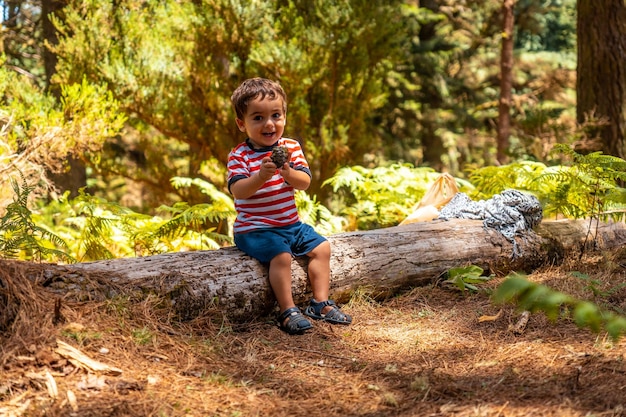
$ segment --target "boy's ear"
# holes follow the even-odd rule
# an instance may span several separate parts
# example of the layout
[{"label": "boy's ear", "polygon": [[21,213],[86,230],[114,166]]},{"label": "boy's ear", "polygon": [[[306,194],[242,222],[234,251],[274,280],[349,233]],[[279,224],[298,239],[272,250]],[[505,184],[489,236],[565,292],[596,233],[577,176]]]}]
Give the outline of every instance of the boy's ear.
[{"label": "boy's ear", "polygon": [[236,118],[236,120],[235,120],[238,127],[241,132],[245,132],[246,130],[244,121],[240,119]]}]

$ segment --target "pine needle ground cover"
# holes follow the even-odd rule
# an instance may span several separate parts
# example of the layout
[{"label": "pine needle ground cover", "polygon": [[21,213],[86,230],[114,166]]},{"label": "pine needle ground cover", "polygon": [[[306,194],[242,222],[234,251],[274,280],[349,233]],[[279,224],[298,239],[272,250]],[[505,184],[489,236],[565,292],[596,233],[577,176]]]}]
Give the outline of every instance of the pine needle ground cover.
[{"label": "pine needle ground cover", "polygon": [[[0,416],[481,416],[623,416],[626,403],[626,339],[613,341],[607,336],[580,329],[565,315],[552,322],[541,313],[532,313],[523,331],[511,331],[519,322],[520,312],[510,305],[493,305],[489,293],[502,279],[492,279],[475,292],[463,292],[442,282],[408,291],[392,299],[374,300],[359,289],[343,308],[355,318],[352,327],[338,327],[315,322],[314,331],[302,336],[289,336],[279,330],[271,318],[243,324],[228,323],[216,310],[187,323],[174,320],[167,304],[153,297],[135,301],[124,297],[124,288],[115,288],[116,296],[106,300],[62,300],[45,291],[45,280],[35,284],[22,273],[17,262],[13,271],[0,271]],[[622,313],[626,310],[626,250],[592,254],[533,272],[529,279]],[[68,344],[85,357],[70,356],[60,347]]]}]

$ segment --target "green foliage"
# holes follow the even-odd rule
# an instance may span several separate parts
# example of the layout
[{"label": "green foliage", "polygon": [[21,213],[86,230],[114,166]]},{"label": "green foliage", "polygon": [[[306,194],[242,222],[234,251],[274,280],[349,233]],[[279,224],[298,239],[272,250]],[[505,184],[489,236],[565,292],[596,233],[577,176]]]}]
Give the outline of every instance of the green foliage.
[{"label": "green foliage", "polygon": [[[546,216],[565,216],[569,218],[598,217],[605,219],[611,216],[615,218],[623,217],[626,209],[626,190],[618,185],[626,177],[625,162],[619,158],[598,154],[579,155],[564,145],[555,147],[574,163],[570,166],[564,165],[548,166],[542,162],[523,161],[501,166],[490,166],[469,170],[469,182],[456,178],[461,190],[475,200],[485,200],[510,188],[532,193],[540,199]],[[347,221],[343,230],[366,230],[396,225],[410,214],[432,183],[440,174],[428,168],[416,168],[409,164],[392,164],[370,169],[359,166],[341,168],[323,184],[333,188],[333,205],[331,209],[345,217]]]},{"label": "green foliage", "polygon": [[[409,162],[460,175],[465,164],[490,165],[493,161],[493,126],[497,115],[501,1],[417,2],[404,0],[357,2],[345,0],[288,1],[202,0],[196,2],[125,0],[69,0],[54,20],[60,40],[49,45],[58,60],[53,89],[68,95],[67,86],[81,86],[83,108],[92,96],[96,102],[111,102],[100,89],[106,89],[117,102],[117,111],[107,111],[101,121],[119,132],[111,114],[129,118],[121,135],[110,135],[102,151],[102,131],[85,115],[100,113],[83,111],[87,126],[72,111],[64,112],[69,131],[81,132],[80,141],[71,133],[50,154],[73,148],[78,156],[88,160],[91,191],[114,202],[132,186],[141,187],[143,198],[134,200],[140,211],[180,201],[200,203],[203,196],[171,188],[170,177],[198,175],[202,162],[210,160],[223,167],[228,151],[243,138],[234,123],[228,97],[243,78],[260,75],[280,80],[289,94],[289,123],[285,134],[302,141],[314,174],[310,192],[327,205],[332,197],[321,184],[344,165],[374,166],[388,160]],[[527,0],[515,4],[518,45],[516,52],[511,154],[514,158],[544,160],[546,144],[563,139],[565,127],[570,126],[575,103],[572,99],[574,72],[571,50],[575,42],[574,0],[531,1]],[[41,9],[30,2],[16,2],[24,4],[15,21],[29,26],[27,42],[18,37],[6,38],[6,51],[28,50],[29,58],[20,63],[20,73],[41,74],[42,65],[37,53],[45,43],[39,26]],[[84,80],[99,89],[88,95]],[[18,63],[16,54],[10,54],[10,64]],[[73,145],[88,142],[88,148]]]},{"label": "green foliage", "polygon": [[233,243],[231,238],[215,231],[228,229],[228,220],[233,220],[236,214],[231,197],[219,191],[213,184],[198,178],[193,179],[180,177],[175,177],[171,180],[175,188],[195,186],[210,199],[211,203],[198,204],[190,206],[186,203],[177,203],[172,207],[161,206],[162,210],[169,212],[172,217],[155,232],[154,237],[159,238],[166,237],[170,238],[181,237],[191,232],[201,235],[201,248],[216,249],[227,243]]},{"label": "green foliage", "polygon": [[144,346],[149,344],[155,341],[156,337],[155,333],[146,327],[145,326],[138,329],[134,329],[131,331],[134,342],[139,346]]},{"label": "green foliage", "polygon": [[164,213],[163,217],[140,214],[118,204],[81,192],[79,196],[70,200],[67,194],[62,197],[39,209],[37,220],[40,224],[46,224],[69,242],[69,254],[81,261],[137,256],[187,250],[216,249],[232,242],[229,236],[215,231],[230,219],[234,219],[234,205],[230,198],[217,190],[213,185],[198,179],[176,178],[172,180],[177,186],[184,187],[193,185],[199,187],[213,202],[190,206],[186,203],[177,203],[173,206],[162,206],[158,209]]},{"label": "green foliage", "polygon": [[317,232],[325,236],[328,236],[337,233],[342,232],[346,222],[343,217],[334,216],[331,211],[319,202],[315,197],[311,198],[305,191],[297,191],[295,195],[296,205],[301,221],[314,227]]},{"label": "green foliage", "polygon": [[87,83],[84,79],[75,84],[63,85],[58,103],[52,95],[45,93],[27,78],[7,69],[6,66],[0,66],[0,123],[3,127],[0,131],[0,174],[0,207],[10,197],[4,193],[10,191],[8,179],[18,172],[35,185],[34,194],[39,196],[47,191],[46,172],[58,173],[67,170],[68,155],[79,159],[89,159],[97,161],[104,142],[119,133],[125,121],[125,116],[119,112],[119,107],[117,102],[105,87]]},{"label": "green foliage", "polygon": [[522,161],[500,166],[490,166],[473,169],[469,169],[469,180],[475,187],[470,195],[473,199],[480,200],[487,199],[506,190],[511,188],[519,190],[534,192],[540,195],[548,195],[553,191],[554,185],[546,184],[542,184],[538,179],[544,174],[554,169],[546,166],[544,163],[528,161]]},{"label": "green foliage", "polygon": [[[399,40],[403,52],[386,75],[389,92],[387,102],[378,114],[381,121],[379,129],[386,156],[389,160],[406,161],[459,175],[465,164],[494,165],[494,127],[498,118],[499,86],[499,66],[502,26],[502,1],[490,1],[406,3],[398,16],[406,36]],[[570,14],[574,6],[572,0],[564,1],[535,2],[529,0],[515,5],[516,26],[524,35],[532,33],[542,37],[531,51],[523,49],[515,50],[514,80],[510,154],[514,160],[545,160],[546,144],[561,141],[566,130],[575,124],[575,52],[571,48],[575,41],[575,21]],[[553,42],[556,32],[548,32],[547,27],[558,32],[560,43]],[[551,24],[564,18],[561,25]]]},{"label": "green foliage", "polygon": [[499,303],[514,302],[519,309],[534,312],[543,311],[552,321],[564,316],[570,316],[580,328],[588,328],[594,332],[598,332],[604,329],[615,341],[626,333],[626,317],[602,309],[590,301],[578,300],[566,294],[553,290],[546,286],[528,281],[522,274],[512,274],[498,287],[493,295],[494,302]]},{"label": "green foliage", "polygon": [[102,148],[106,140],[115,136],[121,131],[126,121],[126,115],[120,112],[119,103],[105,85],[91,84],[84,76],[80,82],[61,86],[60,111],[49,114],[48,124],[63,126],[63,133],[61,137],[63,146],[59,149],[53,149],[62,157],[69,155],[81,156],[85,154],[97,161],[98,153]]},{"label": "green foliage", "polygon": [[[58,235],[49,233],[43,236],[49,238],[51,248],[41,247],[39,251],[46,251],[65,261],[77,259],[81,262],[102,259],[148,255],[185,250],[215,249],[232,244],[232,238],[220,231],[228,229],[228,224],[235,216],[234,204],[230,196],[220,192],[214,185],[201,179],[177,177],[171,179],[174,187],[197,187],[211,202],[191,206],[185,202],[177,203],[172,206],[162,206],[158,208],[163,217],[140,214],[118,204],[81,192],[77,198],[69,199],[68,194],[41,206],[33,213],[26,207],[29,193],[33,189],[24,182],[23,189],[16,188],[16,203],[10,205],[2,224],[7,231],[0,235],[1,251],[6,256],[23,258],[30,255],[14,250],[34,233],[20,232],[21,240],[15,237],[16,224],[26,224],[25,230],[36,230],[40,234],[47,231],[43,227],[54,230]],[[322,233],[328,235],[342,231],[343,219],[332,215],[329,210],[303,192],[298,192],[296,196],[297,205],[303,221],[309,223]]]},{"label": "green foliage", "polygon": [[481,267],[474,265],[468,265],[470,266],[452,268],[447,271],[447,278],[443,283],[451,284],[457,288],[462,292],[466,290],[473,291],[478,291],[478,288],[476,284],[481,284],[493,279],[494,275],[487,276],[483,276],[484,271]]},{"label": "green foliage", "polygon": [[68,193],[47,205],[39,208],[38,213],[38,223],[43,224],[48,224],[68,242],[70,252],[74,258],[81,262],[120,257],[129,257],[134,255],[132,248],[124,238],[119,226],[121,222],[120,219],[132,216],[132,212],[128,209],[117,204],[82,193],[74,199],[68,199]]},{"label": "green foliage", "polygon": [[2,11],[2,52],[6,57],[6,65],[26,75],[39,85],[43,87],[45,83],[45,71],[43,59],[46,46],[42,39],[43,35],[41,28],[42,16],[42,10],[41,3],[36,0],[21,0],[19,1],[1,2],[0,7]]},{"label": "green foliage", "polygon": [[[341,214],[347,217],[348,223],[347,230],[366,230],[392,226],[396,225],[408,215],[423,196],[427,189],[441,175],[428,168],[416,168],[409,164],[392,164],[371,169],[360,166],[345,167],[338,170],[335,175],[326,181],[323,185],[331,185],[334,193],[334,198],[340,209]],[[459,181],[464,185],[469,186],[466,182]]]},{"label": "green foliage", "polygon": [[[218,222],[226,221],[227,217],[232,217],[233,212],[219,213],[215,212],[211,204],[198,204],[191,206],[187,202],[176,203],[171,207],[161,205],[160,209],[171,217],[153,230],[142,231],[135,236],[136,242],[141,242],[144,248],[151,254],[158,250],[154,243],[168,247],[165,251],[170,252],[179,250],[179,245],[184,242],[184,246],[194,246],[198,249],[218,249],[226,243],[233,243],[228,236],[216,232],[217,228],[211,225],[217,218]],[[194,245],[192,241],[198,241]]]},{"label": "green foliage", "polygon": [[564,155],[565,159],[572,161],[571,165],[548,166],[538,162],[518,162],[503,166],[490,166],[471,170],[468,178],[475,187],[470,196],[475,199],[486,199],[509,188],[527,191],[536,195],[542,203],[544,215],[557,217],[561,215],[570,218],[594,217],[604,220],[608,218],[623,218],[626,211],[626,189],[618,185],[626,181],[626,161],[619,158],[597,152],[585,155],[579,154],[566,145],[556,145],[554,152]]},{"label": "green foliage", "polygon": [[591,291],[594,297],[607,297],[613,294],[618,291],[622,288],[626,287],[626,283],[622,283],[614,287],[607,290],[602,289],[602,281],[595,279],[590,278],[588,274],[585,274],[575,271],[570,274],[571,275],[587,283],[586,288]]},{"label": "green foliage", "polygon": [[531,0],[520,0],[515,3],[516,19],[515,47],[533,51],[570,51],[575,50],[575,37],[571,35],[576,32],[576,0],[551,0],[539,2]]},{"label": "green foliage", "polygon": [[590,217],[599,217],[604,216],[614,209],[623,213],[626,208],[626,189],[617,185],[626,183],[626,161],[620,158],[596,152],[584,155],[576,152],[570,147],[563,145],[556,145],[553,152],[560,153],[573,162],[569,169],[557,173],[544,175],[549,179],[559,181],[563,186],[556,189],[563,207],[567,207],[569,203],[581,212]]},{"label": "green foliage", "polygon": [[34,188],[27,184],[23,177],[21,186],[12,177],[11,182],[15,195],[14,201],[7,206],[5,215],[0,218],[0,256],[7,258],[16,258],[35,261],[60,260],[68,262],[74,262],[73,258],[61,250],[57,250],[56,247],[67,248],[66,243],[57,235],[38,225],[33,221],[32,214],[28,207],[28,197]]},{"label": "green foliage", "polygon": [[[94,0],[88,1],[69,1],[62,20],[54,21],[60,32],[59,44],[54,49],[59,58],[57,83],[75,83],[85,75],[106,84],[132,118],[128,136],[142,144],[147,163],[130,172],[134,178],[141,178],[158,193],[168,189],[169,178],[176,176],[196,176],[202,161],[214,158],[224,165],[230,149],[243,139],[235,124],[229,100],[233,90],[244,78],[262,76],[280,80],[289,95],[289,121],[285,135],[301,138],[315,174],[312,189],[317,194],[321,181],[330,175],[339,164],[378,149],[374,131],[369,124],[372,109],[379,108],[385,100],[384,74],[394,53],[394,40],[403,33],[397,30],[396,7],[401,0],[354,3],[346,0],[252,2],[240,0],[207,0],[195,2],[164,1],[147,4],[139,0]],[[172,147],[171,138],[186,145],[184,150],[176,149],[183,164],[161,164],[163,153],[147,152],[150,148]],[[191,205],[200,201],[195,196],[187,200]],[[126,141],[119,144],[127,149],[134,145]],[[112,168],[107,174],[116,175]]]}]

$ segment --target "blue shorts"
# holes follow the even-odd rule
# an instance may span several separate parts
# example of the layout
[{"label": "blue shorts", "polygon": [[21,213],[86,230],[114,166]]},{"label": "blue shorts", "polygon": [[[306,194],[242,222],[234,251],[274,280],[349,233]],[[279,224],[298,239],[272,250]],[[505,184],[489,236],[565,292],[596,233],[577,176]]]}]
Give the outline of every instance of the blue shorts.
[{"label": "blue shorts", "polygon": [[292,225],[281,227],[271,227],[234,235],[234,241],[237,247],[248,255],[258,260],[263,263],[269,263],[273,258],[281,253],[286,252],[290,253],[294,257],[308,254],[327,239],[316,232],[311,225],[299,222]]}]

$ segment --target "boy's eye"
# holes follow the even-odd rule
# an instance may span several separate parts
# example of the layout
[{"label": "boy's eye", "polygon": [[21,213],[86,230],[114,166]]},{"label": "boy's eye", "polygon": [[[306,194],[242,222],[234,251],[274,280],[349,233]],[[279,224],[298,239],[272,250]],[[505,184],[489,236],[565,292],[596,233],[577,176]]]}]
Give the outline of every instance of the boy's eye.
[{"label": "boy's eye", "polygon": [[254,119],[253,120],[257,121],[262,120],[262,116],[256,116],[252,118]]},{"label": "boy's eye", "polygon": [[277,119],[281,118],[282,114],[281,116],[281,113],[276,113],[272,116]]}]

